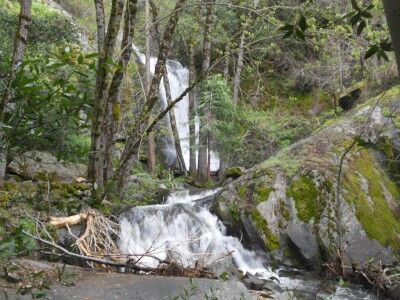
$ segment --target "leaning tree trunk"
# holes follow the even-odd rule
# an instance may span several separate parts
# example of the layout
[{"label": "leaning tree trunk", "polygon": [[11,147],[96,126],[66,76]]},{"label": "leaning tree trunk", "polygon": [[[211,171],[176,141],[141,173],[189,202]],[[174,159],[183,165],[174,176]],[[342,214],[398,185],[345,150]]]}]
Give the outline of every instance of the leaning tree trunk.
[{"label": "leaning tree trunk", "polygon": [[[199,141],[198,164],[198,177],[202,180],[207,180],[209,177],[209,166],[208,157],[209,159],[208,151],[210,151],[209,147],[208,132],[206,129],[206,119],[208,114],[207,112],[208,108],[203,105],[202,109],[199,109],[200,115],[201,117],[199,135]],[[203,54],[202,73],[206,72],[210,66],[211,42],[211,33],[213,14],[213,8],[215,0],[210,1],[208,0],[204,0],[206,9],[206,14],[204,24],[203,49]]]},{"label": "leaning tree trunk", "polygon": [[[197,168],[196,145],[196,132],[195,125],[196,111],[196,107],[195,90],[193,89],[189,94],[189,172],[192,176],[196,173]],[[194,62],[194,52],[193,45],[189,45],[189,85],[192,85],[196,80],[196,72]]]},{"label": "leaning tree trunk", "polygon": [[400,77],[400,0],[383,0],[384,8],[387,21],[389,29],[391,36],[393,47],[395,52],[398,71]]},{"label": "leaning tree trunk", "polygon": [[[99,53],[96,82],[92,127],[91,136],[91,156],[90,158],[88,175],[90,180],[93,184],[94,189],[102,190],[104,182],[104,136],[102,130],[107,92],[110,84],[108,78],[108,61],[113,58],[113,55],[116,44],[117,37],[120,26],[124,4],[124,0],[113,0],[107,31],[105,38],[103,51]],[[105,26],[103,22],[104,20],[101,10],[96,9],[96,21],[102,23],[97,25],[97,29],[101,31]],[[102,37],[102,32],[98,32],[98,36]]]},{"label": "leaning tree trunk", "polygon": [[[0,102],[0,124],[6,123],[6,113],[13,93],[12,88],[12,83],[16,76],[19,67],[24,57],[28,38],[29,28],[31,21],[31,14],[32,0],[20,0],[20,11],[18,25],[14,41],[14,47],[12,59],[11,70],[6,90]],[[4,181],[7,162],[8,144],[6,135],[2,128],[0,128],[0,186],[2,186]]]},{"label": "leaning tree trunk", "polygon": [[[173,108],[169,112],[169,116],[174,142],[175,149],[177,154],[178,161],[181,171],[186,175],[187,171],[182,149],[179,136],[178,129],[176,123],[176,118],[175,113]],[[154,2],[150,0],[150,4],[153,20],[152,19],[156,38],[159,46],[161,42],[161,37],[158,24],[159,20],[158,19],[158,10]],[[163,78],[166,95],[167,105],[170,105],[172,102],[172,97],[167,69],[165,70]]]},{"label": "leaning tree trunk", "polygon": [[138,117],[134,127],[127,139],[127,142],[124,148],[119,165],[114,177],[117,182],[118,188],[118,193],[122,196],[126,191],[128,177],[134,164],[138,159],[138,154],[141,143],[147,130],[142,128],[144,124],[148,124],[150,117],[150,113],[157,102],[159,98],[159,88],[161,80],[165,72],[167,56],[171,47],[172,41],[178,21],[187,0],[177,0],[173,13],[172,13],[166,25],[166,28],[162,40],[160,44],[158,56],[153,77],[149,88],[148,96]]}]

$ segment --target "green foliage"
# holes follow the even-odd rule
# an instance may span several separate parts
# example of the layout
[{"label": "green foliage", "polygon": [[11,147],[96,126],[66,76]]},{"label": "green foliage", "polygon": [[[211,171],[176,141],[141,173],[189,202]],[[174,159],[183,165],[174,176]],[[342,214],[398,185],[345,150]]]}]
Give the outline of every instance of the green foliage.
[{"label": "green foliage", "polygon": [[49,150],[61,157],[76,156],[71,159],[79,157],[81,161],[87,157],[87,142],[83,142],[84,136],[78,138],[70,133],[71,131],[78,132],[86,127],[87,117],[91,112],[91,91],[94,81],[95,67],[94,54],[82,54],[79,49],[68,47],[57,49],[52,56],[32,58],[27,58],[23,63],[12,86],[14,92],[11,101],[16,106],[6,117],[5,122],[7,126],[6,131],[6,136],[13,151],[36,150]]},{"label": "green foliage", "polygon": [[220,73],[207,79],[202,85],[200,91],[199,108],[202,122],[205,124],[204,129],[211,134],[214,147],[218,152],[221,157],[229,158],[232,154],[232,150],[238,146],[239,140],[237,133],[239,129],[237,119],[237,113],[236,106],[232,101],[229,85]]},{"label": "green foliage", "polygon": [[2,258],[24,254],[26,254],[37,249],[37,245],[36,241],[26,235],[24,232],[27,232],[31,234],[34,234],[36,228],[35,224],[32,220],[25,218],[21,218],[13,229],[9,236],[4,239],[0,244],[0,258]]}]

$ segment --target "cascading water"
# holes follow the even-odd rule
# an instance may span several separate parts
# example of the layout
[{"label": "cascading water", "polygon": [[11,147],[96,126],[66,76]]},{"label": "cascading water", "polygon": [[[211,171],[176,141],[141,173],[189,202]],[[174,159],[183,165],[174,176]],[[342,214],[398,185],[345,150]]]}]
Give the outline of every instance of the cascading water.
[{"label": "cascading water", "polygon": [[[189,105],[188,94],[181,101],[176,104],[174,108],[179,138],[186,166],[189,168],[189,151],[190,147],[189,142]],[[183,67],[180,62],[173,60],[167,60],[167,71],[171,92],[171,96],[173,100],[179,97],[188,86],[189,78],[189,72],[187,68]],[[168,133],[163,136],[164,145],[162,152],[165,158],[165,163],[169,166],[174,166],[177,160],[177,156],[173,140],[172,131],[169,120],[169,114],[164,122],[168,125]],[[164,81],[162,80],[160,87],[160,103],[161,109],[165,109],[167,106],[167,99],[165,90]],[[217,171],[219,168],[219,160],[218,156],[215,152],[211,151],[211,156],[210,167],[211,171]],[[155,66],[157,62],[157,57],[150,57],[150,71],[154,74]],[[141,62],[141,63],[145,64],[145,55],[141,53],[137,47],[133,47]],[[198,134],[199,126],[199,121],[195,119],[196,134]]]},{"label": "cascading water", "polygon": [[[225,227],[219,219],[208,210],[207,202],[211,201],[217,190],[209,190],[192,194],[186,189],[174,192],[167,199],[164,204],[135,207],[121,216],[120,221],[121,228],[119,246],[124,254],[142,258],[136,264],[146,267],[157,267],[160,261],[167,260],[174,261],[188,267],[207,266],[216,272],[219,272],[236,268],[262,279],[273,279],[278,281],[281,289],[288,291],[286,296],[278,299],[288,299],[291,291],[311,292],[312,299],[323,299],[340,300],[347,299],[354,300],[358,299],[373,300],[378,298],[359,288],[348,289],[340,287],[331,282],[332,291],[328,293],[321,291],[321,282],[317,279],[313,279],[306,276],[299,279],[280,276],[265,266],[265,260],[252,251],[245,249],[237,237],[227,236]],[[310,299],[307,295],[299,299]]]},{"label": "cascading water", "polygon": [[[220,267],[225,267],[233,262],[236,267],[246,273],[258,274],[267,277],[277,275],[264,268],[262,259],[257,257],[255,253],[244,248],[237,238],[226,235],[226,228],[218,218],[209,212],[208,208],[196,201],[215,194],[216,190],[203,192],[191,195],[187,189],[170,194],[165,204],[148,206],[136,207],[122,216],[120,221],[121,229],[120,249],[127,254],[149,254],[141,259],[140,263],[146,266],[156,267],[159,260],[171,259],[181,262],[183,266],[193,266],[199,263],[206,266],[211,266],[217,262]],[[158,257],[155,260],[152,256]]]}]

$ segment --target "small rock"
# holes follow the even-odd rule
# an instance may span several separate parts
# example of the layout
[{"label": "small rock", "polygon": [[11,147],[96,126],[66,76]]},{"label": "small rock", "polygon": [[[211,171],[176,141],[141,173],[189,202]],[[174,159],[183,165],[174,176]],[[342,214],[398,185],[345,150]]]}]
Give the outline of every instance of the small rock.
[{"label": "small rock", "polygon": [[246,287],[252,290],[263,290],[265,283],[266,285],[266,280],[258,278],[252,275],[248,274],[243,278],[242,277],[242,282],[244,283]]}]

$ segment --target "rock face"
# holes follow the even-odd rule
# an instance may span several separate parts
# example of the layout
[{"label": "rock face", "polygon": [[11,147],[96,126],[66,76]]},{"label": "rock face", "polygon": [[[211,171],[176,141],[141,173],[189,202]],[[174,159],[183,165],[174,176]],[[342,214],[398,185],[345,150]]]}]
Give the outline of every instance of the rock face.
[{"label": "rock face", "polygon": [[85,176],[86,170],[86,166],[81,164],[74,164],[56,160],[58,159],[49,153],[37,151],[27,151],[23,155],[15,157],[8,166],[8,171],[18,175],[25,179],[39,179],[45,181],[48,179],[56,179],[64,181],[73,181],[77,178]]},{"label": "rock face", "polygon": [[[278,153],[277,155],[247,171],[244,175],[230,184],[218,194],[212,208],[221,219],[238,233],[253,239],[255,232],[262,241],[262,247],[275,259],[281,263],[309,268],[318,268],[321,261],[333,260],[341,248],[345,262],[360,264],[373,258],[377,262],[389,264],[399,261],[400,245],[400,160],[396,159],[400,153],[400,87],[395,87],[383,96],[371,100],[323,127],[307,138]],[[340,160],[347,149],[347,153],[343,159],[339,188],[338,186]]]}]

